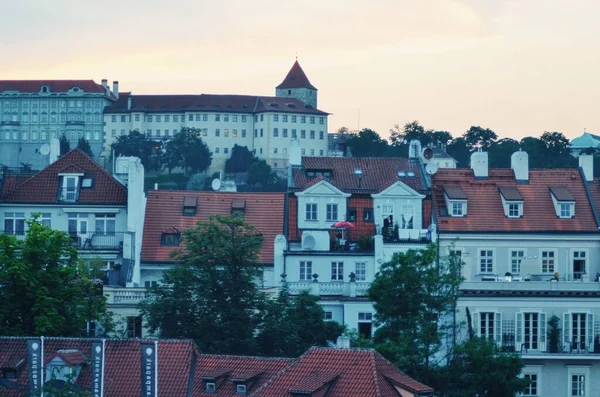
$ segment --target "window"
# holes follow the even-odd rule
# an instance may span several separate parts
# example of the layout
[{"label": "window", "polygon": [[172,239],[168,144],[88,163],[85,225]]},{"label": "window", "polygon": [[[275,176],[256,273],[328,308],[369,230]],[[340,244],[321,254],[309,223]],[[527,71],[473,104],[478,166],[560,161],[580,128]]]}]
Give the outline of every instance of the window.
[{"label": "window", "polygon": [[314,149],[310,149],[310,155],[313,156],[314,156]]},{"label": "window", "polygon": [[306,130],[301,130],[301,139],[306,139]]},{"label": "window", "polygon": [[324,155],[324,151],[322,150],[320,150],[319,153],[320,156],[323,156]]},{"label": "window", "polygon": [[243,129],[242,132],[242,138],[246,138],[247,133],[245,129]]},{"label": "window", "polygon": [[112,129],[111,132],[111,137],[116,137],[117,135],[116,129]]},{"label": "window", "polygon": [[264,120],[264,116],[262,113],[260,116],[260,121],[263,122]]},{"label": "window", "polygon": [[351,222],[356,222],[357,211],[356,208],[348,208],[347,216],[347,220]]},{"label": "window", "polygon": [[224,116],[223,114],[223,121],[225,122],[229,122],[229,115],[225,114]]},{"label": "window", "polygon": [[78,197],[78,176],[64,176],[63,178],[61,192],[60,196],[62,201],[73,202],[77,201]]},{"label": "window", "polygon": [[158,282],[156,281],[145,281],[144,283],[144,287],[147,288],[155,287],[158,286]]},{"label": "window", "polygon": [[452,216],[455,217],[461,217],[466,215],[466,203],[462,202],[453,201],[451,202],[452,208]]},{"label": "window", "polygon": [[11,235],[24,235],[25,224],[25,220],[24,213],[4,213],[4,232]]},{"label": "window", "polygon": [[316,221],[317,219],[317,204],[315,203],[307,203],[306,206],[306,218],[304,218],[308,221]]},{"label": "window", "polygon": [[228,149],[230,148],[225,147],[227,148],[224,148],[224,152],[223,150],[224,154],[228,154],[228,150],[229,151]]},{"label": "window", "polygon": [[173,115],[173,122],[178,122],[179,120],[179,116],[177,115]]},{"label": "window", "polygon": [[254,137],[258,137],[258,129],[255,129],[254,132]]},{"label": "window", "polygon": [[288,131],[285,127],[282,131],[282,136],[283,138],[287,138],[288,136]]},{"label": "window", "polygon": [[511,273],[515,274],[519,274],[520,272],[521,267],[521,263],[524,258],[524,251],[522,250],[512,250],[511,253]]},{"label": "window", "polygon": [[320,117],[319,122],[319,124],[323,125],[324,123],[324,117]]},{"label": "window", "polygon": [[372,338],[372,313],[358,312],[358,330],[359,334],[366,338]]},{"label": "window", "polygon": [[538,396],[538,377],[537,373],[526,373],[525,375],[524,373],[524,378],[529,380],[529,384],[522,394],[525,396]]},{"label": "window", "polygon": [[493,250],[480,250],[480,256],[479,260],[480,266],[480,272],[483,273],[493,273],[494,263]]},{"label": "window", "polygon": [[[148,115],[147,117],[147,121],[150,122],[152,122],[153,118],[153,117],[152,115]],[[157,120],[158,122],[158,119]]]},{"label": "window", "polygon": [[366,262],[356,262],[355,265],[355,269],[356,281],[366,281]]},{"label": "window", "polygon": [[278,114],[274,114],[276,115],[273,115],[273,121],[277,122],[279,118]]},{"label": "window", "polygon": [[324,140],[324,131],[319,131],[319,138],[320,140]]},{"label": "window", "polygon": [[273,135],[274,137],[278,137],[279,133],[278,132],[278,128],[274,128],[273,131]]},{"label": "window", "polygon": [[556,252],[554,251],[542,251],[541,255],[542,265],[542,273],[548,273],[553,274],[555,271],[555,264]]},{"label": "window", "polygon": [[233,122],[237,122],[238,120],[238,115],[232,115],[232,120]]},{"label": "window", "polygon": [[305,149],[301,149],[301,155],[304,156],[305,154]]},{"label": "window", "polygon": [[215,121],[218,122],[220,121],[220,114],[215,114]]},{"label": "window", "polygon": [[139,122],[141,118],[140,115],[141,114],[136,114],[135,117],[135,121],[138,121]]},{"label": "window", "polygon": [[560,203],[560,218],[570,218],[574,216],[574,212],[573,210],[574,204],[568,203]]},{"label": "window", "polygon": [[324,311],[324,315],[323,319],[326,320],[331,320],[333,319],[332,312],[330,311]]},{"label": "window", "polygon": [[165,233],[162,233],[161,238],[161,246],[178,246],[180,241],[180,234],[175,232],[169,232]]},{"label": "window", "polygon": [[312,130],[310,132],[310,139],[315,139],[315,132],[316,131]]},{"label": "window", "polygon": [[215,153],[217,154],[220,153],[220,150],[217,146],[215,149]]},{"label": "window", "polygon": [[332,262],[331,265],[331,280],[334,281],[343,281],[343,262]]},{"label": "window", "polygon": [[229,135],[229,131],[228,129],[224,129],[223,134],[224,137],[228,137]]},{"label": "window", "polygon": [[363,211],[363,221],[366,222],[374,222],[374,217],[373,208],[364,208]]},{"label": "window", "polygon": [[236,138],[238,135],[237,129],[233,129],[232,132],[232,137]]},{"label": "window", "polygon": [[216,128],[218,129],[215,129],[215,137],[219,137],[220,135],[220,129]]},{"label": "window", "polygon": [[202,121],[206,121],[204,122],[208,121],[208,114],[202,114]]},{"label": "window", "polygon": [[260,128],[260,137],[263,137],[263,128]]},{"label": "window", "polygon": [[283,115],[282,117],[282,121],[284,122],[288,122],[288,115]]},{"label": "window", "polygon": [[567,365],[568,379],[568,383],[567,387],[568,391],[567,396],[590,396],[590,386],[588,381],[587,383],[587,379],[590,379],[590,366],[582,365]]},{"label": "window", "polygon": [[546,343],[546,313],[528,312],[516,313],[516,345],[517,351],[545,351]]},{"label": "window", "polygon": [[594,323],[593,314],[589,313],[565,313],[563,316],[563,333],[564,345],[568,352],[576,351],[580,352],[593,351],[594,334]]},{"label": "window", "polygon": [[244,122],[248,121],[247,120],[247,116],[246,115],[242,115],[241,117],[241,121]]},{"label": "window", "polygon": [[241,384],[237,384],[236,387],[236,394],[246,395],[247,389],[246,385]]},{"label": "window", "polygon": [[585,396],[585,375],[582,375],[578,374],[576,375],[572,375],[571,378],[571,396]]},{"label": "window", "polygon": [[104,234],[115,233],[115,214],[95,214],[95,232],[97,233]]},{"label": "window", "polygon": [[311,280],[312,276],[312,262],[310,261],[300,261],[299,274],[299,280]]},{"label": "window", "polygon": [[142,319],[141,315],[136,317],[127,317],[127,337],[130,338],[141,338],[142,336]]},{"label": "window", "polygon": [[161,115],[156,115],[156,122],[161,122]]},{"label": "window", "polygon": [[291,121],[292,123],[296,123],[297,121],[297,116],[293,115],[292,117],[291,115]]},{"label": "window", "polygon": [[[164,121],[166,122],[170,122],[170,115],[165,115],[164,117]],[[159,117],[161,116],[156,116]],[[159,121],[158,119],[157,121]]]},{"label": "window", "polygon": [[310,124],[315,124],[315,118],[316,117],[312,116],[310,118]]},{"label": "window", "polygon": [[521,204],[519,203],[509,203],[508,206],[508,217],[513,218],[517,218],[521,216],[521,210],[520,212],[521,206]]},{"label": "window", "polygon": [[111,118],[111,122],[113,122],[113,123],[117,121],[117,117],[116,115],[112,115]]},{"label": "window", "polygon": [[278,152],[278,148],[274,148],[273,151],[274,154],[277,154]]},{"label": "window", "polygon": [[338,219],[338,204],[330,204],[332,203],[326,205],[326,220],[329,221],[337,221]]},{"label": "window", "polygon": [[480,312],[476,314],[477,322],[477,331],[479,336],[488,340],[492,341],[501,342],[501,314],[494,312]]},{"label": "window", "polygon": [[586,251],[576,250],[578,251],[573,251],[572,262],[573,280],[581,280],[584,274],[586,274],[586,266],[587,258]]}]

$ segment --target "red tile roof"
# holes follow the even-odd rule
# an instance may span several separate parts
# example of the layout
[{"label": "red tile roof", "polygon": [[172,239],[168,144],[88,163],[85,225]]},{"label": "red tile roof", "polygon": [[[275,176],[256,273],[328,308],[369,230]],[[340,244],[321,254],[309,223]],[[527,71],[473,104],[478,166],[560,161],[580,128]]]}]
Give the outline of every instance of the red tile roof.
[{"label": "red tile roof", "polygon": [[92,80],[0,80],[0,92],[7,91],[18,91],[26,93],[36,93],[40,92],[42,86],[48,86],[51,92],[67,92],[74,87],[78,87],[85,92],[105,93],[106,91],[102,85],[96,83]]},{"label": "red tile roof", "polygon": [[[258,113],[268,111],[322,115],[326,115],[327,113],[311,107],[307,107],[303,102],[295,98],[269,97],[227,94],[223,95],[206,94],[194,95],[133,95],[129,93],[121,93],[113,105],[105,108],[104,113],[117,113],[140,112],[152,113],[177,112],[204,112],[227,113]],[[131,97],[131,109],[128,109],[128,101]]]},{"label": "red tile roof", "polygon": [[[235,396],[236,386],[233,380],[251,379],[247,384],[247,393],[250,394],[272,378],[293,362],[293,359],[287,358],[276,358],[243,356],[201,355],[197,358],[192,396]],[[215,393],[211,393],[205,392],[205,384],[201,377],[214,378],[222,375],[227,375],[217,383],[217,388]]]},{"label": "red tile roof", "polygon": [[[141,395],[141,370],[140,343],[145,342],[155,343],[154,341],[130,340],[107,340],[105,354],[105,395],[112,395],[124,397]],[[192,353],[196,349],[194,343],[189,340],[159,340],[158,345],[158,384],[159,396],[169,397],[174,396],[185,396],[187,391],[192,361]],[[76,350],[88,358],[92,357],[92,339],[64,338],[44,338],[44,357],[50,357],[62,350]],[[27,360],[27,338],[12,338],[0,337],[0,368],[4,367],[7,359],[17,356]],[[85,365],[77,379],[76,384],[87,389],[91,387],[92,377],[90,365]],[[28,386],[28,366],[26,362],[19,377],[15,381],[23,386]],[[10,394],[0,388],[0,395],[21,396],[17,392]]]},{"label": "red tile roof", "polygon": [[[578,169],[549,169],[529,171],[529,184],[517,184],[512,169],[490,169],[488,180],[476,180],[471,169],[440,169],[432,178],[433,202],[440,232],[473,232],[477,231],[500,232],[597,232],[598,228],[581,174]],[[448,216],[440,216],[440,208],[446,208],[443,191],[452,186],[461,188],[467,197],[467,216],[463,218],[455,218]],[[560,185],[562,191],[566,188],[575,201],[575,219],[558,219],[553,204],[550,189]],[[508,186],[516,188],[523,199],[523,218],[507,218],[503,211],[500,190]]]},{"label": "red tile roof", "polygon": [[[302,191],[324,179],[342,191],[347,193],[366,194],[379,193],[399,180],[419,192],[424,192],[425,188],[418,163],[405,158],[381,158],[359,157],[350,158],[346,157],[302,157],[302,169],[297,168],[293,169],[293,174],[295,186],[292,191]],[[307,177],[307,171],[331,171],[331,177]],[[415,177],[398,176],[398,171],[414,171]],[[354,174],[357,169],[362,171],[361,175]]]},{"label": "red tile roof", "polygon": [[342,349],[313,347],[304,354],[272,380],[250,395],[254,397],[277,397],[289,395],[290,390],[296,390],[300,387],[307,390],[319,387],[319,383],[325,383],[337,376],[327,395],[329,397],[400,396],[394,384],[415,392],[433,392],[431,388],[416,381],[402,373],[373,349]]},{"label": "red tile roof", "polygon": [[307,77],[300,65],[297,59],[281,84],[275,87],[279,89],[300,88],[307,88],[317,90],[310,82]]},{"label": "red tile roof", "polygon": [[0,202],[26,204],[56,204],[60,186],[59,173],[66,172],[84,173],[84,178],[93,178],[92,188],[80,188],[78,205],[127,205],[127,189],[113,178],[108,172],[101,167],[92,159],[79,149],[74,149],[35,175],[16,186],[11,184],[2,189]]},{"label": "red tile roof", "polygon": [[[245,209],[244,216],[245,220],[264,236],[263,244],[259,259],[263,263],[274,263],[273,250],[275,235],[283,233],[284,199],[285,193],[234,193],[158,190],[150,190],[148,194],[142,246],[142,262],[173,262],[168,253],[178,247],[166,246],[161,246],[161,235],[164,231],[174,228],[181,231],[195,227],[198,221],[207,222],[212,214],[228,215],[232,214],[232,202],[245,199]],[[183,202],[188,197],[197,198],[197,210],[195,216],[183,216]]]}]

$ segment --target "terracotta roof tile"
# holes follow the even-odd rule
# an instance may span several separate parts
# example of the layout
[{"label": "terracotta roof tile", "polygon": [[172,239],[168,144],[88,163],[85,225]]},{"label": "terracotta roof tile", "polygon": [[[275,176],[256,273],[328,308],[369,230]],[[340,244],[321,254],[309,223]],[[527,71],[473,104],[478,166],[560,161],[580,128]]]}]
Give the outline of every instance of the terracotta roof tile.
[{"label": "terracotta roof tile", "polygon": [[[529,170],[529,184],[517,184],[512,169],[490,169],[488,180],[475,180],[471,169],[440,169],[432,178],[433,203],[438,221],[439,232],[568,232],[597,232],[598,228],[581,174],[578,169],[557,169]],[[459,186],[465,193],[468,198],[467,216],[462,218],[446,216],[440,216],[440,208],[446,208],[443,192],[447,186]],[[569,190],[571,198],[575,201],[575,217],[570,219],[557,218],[549,188],[560,186]],[[504,213],[499,187],[505,188],[511,186],[516,188],[523,199],[523,216],[519,218],[507,218]],[[559,188],[561,197],[564,192]],[[595,195],[600,198],[600,194]]]},{"label": "terracotta roof tile", "polygon": [[96,83],[92,80],[0,80],[0,92],[7,91],[17,91],[25,93],[36,93],[40,92],[42,86],[49,86],[51,92],[67,92],[74,87],[78,87],[85,92],[91,92],[104,93],[106,92],[102,85]]},{"label": "terracotta roof tile", "polygon": [[310,82],[307,77],[300,65],[297,59],[295,62],[281,84],[279,84],[276,88],[280,89],[297,88],[307,88],[317,90]]},{"label": "terracotta roof tile", "polygon": [[[245,200],[244,218],[248,223],[256,228],[264,237],[260,258],[261,263],[273,263],[273,250],[275,235],[283,233],[284,193],[244,193],[202,192],[190,191],[150,190],[148,194],[142,246],[142,261],[149,262],[174,262],[168,255],[176,247],[168,246],[161,246],[161,235],[164,231],[174,228],[181,231],[195,227],[198,221],[208,221],[211,215],[220,214],[229,216],[232,212],[232,204],[234,200]],[[196,216],[183,216],[183,203],[186,198],[195,198],[197,202]]]},{"label": "terracotta roof tile", "polygon": [[337,376],[335,383],[328,393],[328,397],[360,397],[369,396],[398,397],[399,394],[389,378],[403,387],[422,392],[433,391],[431,388],[416,381],[402,373],[373,349],[342,349],[313,347],[280,373],[273,379],[250,395],[254,397],[277,397],[289,395],[289,391],[301,386],[307,389],[317,387],[317,383],[323,383]]},{"label": "terracotta roof tile", "polygon": [[[353,158],[343,157],[302,157],[302,169],[297,168],[293,169],[295,187],[291,190],[301,191],[324,179],[346,193],[368,194],[381,192],[397,181],[401,181],[415,190],[421,192],[425,190],[418,163],[405,158],[380,158],[358,157]],[[307,173],[312,171],[317,172],[330,171],[332,176],[319,176],[309,177]],[[408,171],[414,173],[414,176],[398,176],[398,171]],[[361,170],[360,174],[356,174],[355,170]]]},{"label": "terracotta roof tile", "polygon": [[93,178],[94,182],[91,188],[80,189],[78,204],[88,205],[92,204],[111,205],[127,205],[127,189],[113,178],[108,172],[101,167],[92,159],[79,149],[74,149],[35,175],[16,186],[9,185],[10,189],[2,188],[1,201],[5,203],[34,204],[56,204],[60,186],[60,179],[57,175],[62,172],[83,172],[85,178]]}]

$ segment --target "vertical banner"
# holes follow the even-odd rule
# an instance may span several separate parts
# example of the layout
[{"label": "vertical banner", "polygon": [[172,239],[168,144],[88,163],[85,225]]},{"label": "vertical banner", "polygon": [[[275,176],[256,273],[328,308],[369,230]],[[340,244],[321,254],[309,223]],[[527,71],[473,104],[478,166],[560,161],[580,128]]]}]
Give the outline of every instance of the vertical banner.
[{"label": "vertical banner", "polygon": [[104,364],[103,360],[104,354],[104,347],[102,341],[94,341],[92,344],[92,393],[93,397],[103,397],[103,382]]},{"label": "vertical banner", "polygon": [[33,391],[42,387],[43,378],[42,375],[42,344],[41,339],[27,339],[28,361],[29,383],[29,390]]},{"label": "vertical banner", "polygon": [[141,378],[142,384],[142,388],[141,397],[152,397],[156,396],[156,370],[157,350],[154,343],[141,343],[141,364],[142,374]]}]

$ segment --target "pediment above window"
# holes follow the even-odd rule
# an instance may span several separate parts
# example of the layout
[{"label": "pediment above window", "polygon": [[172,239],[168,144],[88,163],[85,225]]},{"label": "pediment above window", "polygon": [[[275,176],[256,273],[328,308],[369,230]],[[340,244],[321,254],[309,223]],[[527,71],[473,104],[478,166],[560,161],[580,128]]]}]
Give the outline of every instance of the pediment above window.
[{"label": "pediment above window", "polygon": [[299,197],[306,196],[327,196],[350,197],[350,194],[345,193],[330,183],[324,180],[322,180],[301,192],[296,192],[295,195]]},{"label": "pediment above window", "polygon": [[423,199],[426,196],[419,193],[406,184],[400,181],[397,181],[381,192],[380,193],[371,195],[373,198],[394,197],[407,197]]}]

